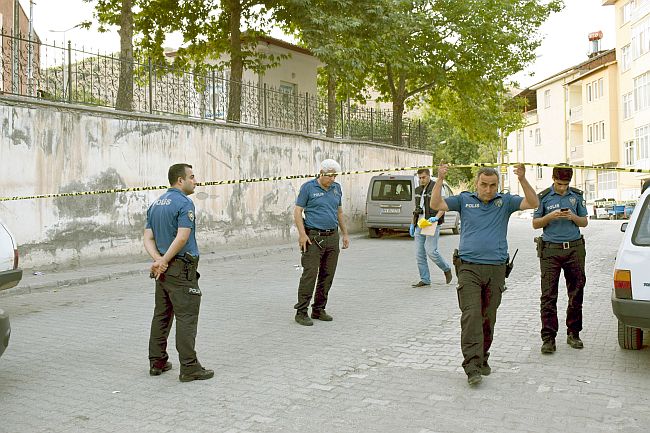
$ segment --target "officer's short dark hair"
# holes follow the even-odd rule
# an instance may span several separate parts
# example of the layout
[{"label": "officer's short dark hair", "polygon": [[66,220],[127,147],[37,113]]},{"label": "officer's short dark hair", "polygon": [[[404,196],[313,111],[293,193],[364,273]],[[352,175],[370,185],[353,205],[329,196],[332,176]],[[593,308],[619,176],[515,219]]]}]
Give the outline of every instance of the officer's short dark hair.
[{"label": "officer's short dark hair", "polygon": [[417,172],[418,175],[425,173],[425,174],[430,175],[430,170],[427,168],[420,168],[422,169],[418,169]]},{"label": "officer's short dark hair", "polygon": [[494,176],[499,177],[497,170],[491,167],[481,167],[478,172],[476,177],[477,181],[479,179],[481,175],[490,176]]},{"label": "officer's short dark hair", "polygon": [[573,168],[555,167],[554,166],[552,174],[552,178],[556,180],[567,181],[571,181],[573,174]]},{"label": "officer's short dark hair", "polygon": [[179,177],[185,179],[186,175],[186,168],[193,169],[192,165],[184,163],[175,164],[170,167],[168,173],[168,179],[170,185],[174,185],[177,181]]}]

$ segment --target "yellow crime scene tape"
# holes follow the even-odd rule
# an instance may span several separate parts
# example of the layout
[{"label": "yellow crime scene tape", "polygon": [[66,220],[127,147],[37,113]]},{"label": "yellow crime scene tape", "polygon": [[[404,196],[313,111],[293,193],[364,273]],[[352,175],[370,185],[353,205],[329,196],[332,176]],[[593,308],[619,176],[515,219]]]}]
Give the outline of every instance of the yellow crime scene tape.
[{"label": "yellow crime scene tape", "polygon": [[[634,169],[630,168],[574,165],[540,163],[518,162],[496,163],[448,164],[449,168],[469,168],[514,166],[520,164],[528,166],[570,168],[584,170],[608,171],[637,173],[650,173],[650,169]],[[26,196],[0,197],[0,202],[25,200],[46,199],[65,197],[72,197],[89,195],[110,194],[129,192],[150,191],[168,189],[168,185],[162,186],[151,186],[109,189],[90,191],[85,191],[45,194]],[[307,174],[267,177],[235,179],[227,180],[204,182],[197,183],[197,186],[214,186],[264,182],[295,179],[312,178],[320,174]],[[427,168],[436,170],[437,166],[428,165],[426,166],[398,167],[350,171],[346,171],[335,174],[339,175],[348,175],[408,171],[417,170]]]}]

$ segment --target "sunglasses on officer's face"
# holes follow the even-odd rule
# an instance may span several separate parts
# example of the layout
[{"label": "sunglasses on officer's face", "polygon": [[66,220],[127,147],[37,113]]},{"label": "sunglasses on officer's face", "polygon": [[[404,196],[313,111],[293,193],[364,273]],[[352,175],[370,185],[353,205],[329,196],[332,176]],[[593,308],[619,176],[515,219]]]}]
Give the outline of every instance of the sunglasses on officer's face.
[{"label": "sunglasses on officer's face", "polygon": [[337,176],[337,174],[330,174],[326,173],[321,175],[324,176],[331,178],[336,178]]}]

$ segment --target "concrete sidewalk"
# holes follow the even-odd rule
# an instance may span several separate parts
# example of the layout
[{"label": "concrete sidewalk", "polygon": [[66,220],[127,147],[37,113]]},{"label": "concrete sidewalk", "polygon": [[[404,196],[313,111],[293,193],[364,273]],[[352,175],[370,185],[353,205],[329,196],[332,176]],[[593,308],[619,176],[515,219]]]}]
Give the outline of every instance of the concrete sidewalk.
[{"label": "concrete sidewalk", "polygon": [[[16,287],[0,291],[0,298],[8,296],[40,292],[46,290],[54,290],[67,287],[122,278],[129,276],[142,275],[148,275],[151,260],[136,260],[134,261],[104,265],[98,264],[59,271],[38,271],[37,269],[25,270],[21,281]],[[232,249],[217,253],[208,253],[201,256],[201,264],[205,265],[217,262],[222,262],[247,258],[262,258],[271,254],[294,251],[298,250],[297,241],[290,243],[246,248],[234,251]]]}]

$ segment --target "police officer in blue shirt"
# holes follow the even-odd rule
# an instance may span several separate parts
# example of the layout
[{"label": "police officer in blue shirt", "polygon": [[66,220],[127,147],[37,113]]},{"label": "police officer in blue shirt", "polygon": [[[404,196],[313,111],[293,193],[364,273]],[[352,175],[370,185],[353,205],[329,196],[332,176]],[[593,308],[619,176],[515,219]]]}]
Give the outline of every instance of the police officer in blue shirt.
[{"label": "police officer in blue shirt", "polygon": [[521,163],[515,166],[514,170],[526,197],[504,193],[497,193],[499,178],[497,171],[492,168],[481,168],[478,172],[476,182],[476,192],[465,192],[443,199],[441,191],[448,169],[447,164],[441,164],[438,171],[438,179],[432,192],[431,207],[443,211],[452,210],[460,213],[463,226],[458,252],[454,254],[454,263],[458,280],[457,294],[461,315],[461,348],[464,359],[462,364],[470,385],[476,385],[482,381],[482,375],[488,375],[492,372],[488,363],[489,351],[492,341],[497,309],[501,301],[502,292],[505,288],[506,266],[508,259],[507,229],[510,216],[515,211],[536,208],[539,201],[534,190],[525,178],[525,168]]},{"label": "police officer in blue shirt", "polygon": [[579,227],[586,227],[588,223],[587,212],[582,191],[569,186],[573,173],[572,168],[554,167],[552,176],[553,184],[539,194],[540,204],[534,213],[533,224],[534,229],[543,228],[542,238],[536,238],[537,248],[541,272],[541,337],[543,342],[541,352],[549,355],[556,351],[555,339],[558,331],[557,302],[560,271],[564,271],[568,295],[568,303],[566,320],[567,332],[567,343],[576,350],[584,347],[578,333],[582,330],[582,314],[583,292],[586,280],[585,271],[585,244]]},{"label": "police officer in blue shirt", "polygon": [[[324,321],[334,320],[325,310],[329,293],[337,266],[340,249],[338,229],[340,228],[343,236],[342,248],[349,248],[349,239],[342,209],[342,188],[335,180],[342,167],[335,160],[327,159],[321,162],[319,177],[303,184],[297,197],[294,212],[294,220],[299,233],[299,246],[302,253],[301,263],[303,270],[298,289],[298,302],[293,306],[296,310],[295,321],[304,326],[313,326],[313,319]],[[315,293],[310,319],[308,309],[315,287]]]},{"label": "police officer in blue shirt", "polygon": [[168,170],[168,179],[171,187],[149,207],[144,235],[144,246],[154,261],[151,267],[151,277],[156,279],[155,288],[155,305],[150,334],[149,347],[150,375],[157,376],[171,369],[172,365],[168,360],[167,341],[174,317],[176,317],[176,348],[178,352],[180,364],[179,380],[183,382],[209,379],[214,376],[213,370],[208,370],[202,367],[196,356],[195,345],[201,297],[202,293],[198,285],[199,275],[197,271],[199,252],[195,236],[195,206],[188,196],[194,192],[196,181],[191,164],[173,164]]}]

